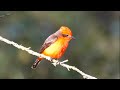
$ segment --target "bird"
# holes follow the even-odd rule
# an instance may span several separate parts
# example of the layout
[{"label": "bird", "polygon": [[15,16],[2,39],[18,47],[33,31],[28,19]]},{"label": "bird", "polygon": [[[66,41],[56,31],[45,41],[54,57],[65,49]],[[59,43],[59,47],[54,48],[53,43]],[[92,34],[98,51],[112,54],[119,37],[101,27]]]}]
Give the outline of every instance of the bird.
[{"label": "bird", "polygon": [[[46,56],[48,56],[52,59],[50,60],[55,59],[57,60],[61,58],[65,52],[68,46],[70,41],[73,39],[74,39],[76,38],[72,36],[72,31],[66,26],[62,26],[58,29],[60,30],[58,30],[54,33],[49,36],[44,42],[39,51],[39,53],[45,55]],[[31,67],[33,69],[35,69],[38,65],[43,59],[42,57],[38,57],[35,61]]]}]

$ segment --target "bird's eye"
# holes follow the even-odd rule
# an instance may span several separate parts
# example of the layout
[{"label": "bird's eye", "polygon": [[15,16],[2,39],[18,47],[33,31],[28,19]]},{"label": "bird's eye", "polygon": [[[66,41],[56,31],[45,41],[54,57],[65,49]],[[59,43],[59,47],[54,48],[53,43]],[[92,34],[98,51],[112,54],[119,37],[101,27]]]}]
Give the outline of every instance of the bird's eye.
[{"label": "bird's eye", "polygon": [[63,34],[62,33],[63,37],[66,37],[70,35],[66,34]]}]

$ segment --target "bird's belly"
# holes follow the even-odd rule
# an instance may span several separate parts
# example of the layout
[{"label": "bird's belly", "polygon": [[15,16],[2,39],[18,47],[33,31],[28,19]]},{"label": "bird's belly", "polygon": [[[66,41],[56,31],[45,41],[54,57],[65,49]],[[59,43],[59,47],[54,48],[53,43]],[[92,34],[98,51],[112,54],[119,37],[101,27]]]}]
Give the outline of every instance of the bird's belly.
[{"label": "bird's belly", "polygon": [[64,53],[68,45],[69,44],[64,44],[59,42],[55,42],[55,43],[51,45],[47,48],[44,50],[42,54],[47,55],[45,56],[50,56],[52,58],[59,59]]}]

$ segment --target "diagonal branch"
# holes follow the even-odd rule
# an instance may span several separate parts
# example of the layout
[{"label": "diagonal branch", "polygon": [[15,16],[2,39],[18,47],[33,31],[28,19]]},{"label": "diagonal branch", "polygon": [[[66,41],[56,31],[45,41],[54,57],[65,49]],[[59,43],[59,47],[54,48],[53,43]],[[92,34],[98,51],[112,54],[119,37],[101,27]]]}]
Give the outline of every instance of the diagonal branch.
[{"label": "diagonal branch", "polygon": [[[8,44],[12,45],[17,48],[25,51],[28,52],[28,53],[38,57],[42,57],[50,61],[51,59],[51,58],[42,54],[40,54],[36,52],[35,52],[32,50],[30,50],[30,47],[27,48],[21,45],[19,45],[16,43],[12,41],[8,41],[10,40],[4,38],[0,36],[0,40]],[[74,66],[71,66],[64,63],[69,61],[67,60],[60,62],[57,61],[59,60],[54,60],[56,59],[52,60],[53,63],[51,63],[55,66],[58,65],[62,65],[60,66],[64,67],[68,69],[69,72],[71,68],[72,70],[76,71],[84,77],[82,78],[89,79],[98,79],[95,77],[91,76],[87,74],[86,74]]]}]

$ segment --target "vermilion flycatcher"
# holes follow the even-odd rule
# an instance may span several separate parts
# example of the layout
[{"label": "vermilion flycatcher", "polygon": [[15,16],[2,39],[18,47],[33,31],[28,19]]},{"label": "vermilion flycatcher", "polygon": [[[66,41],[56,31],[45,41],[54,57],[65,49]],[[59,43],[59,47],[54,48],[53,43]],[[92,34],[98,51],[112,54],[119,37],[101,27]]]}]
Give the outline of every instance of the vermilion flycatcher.
[{"label": "vermilion flycatcher", "polygon": [[[70,29],[68,27],[62,26],[60,29],[51,35],[46,39],[39,52],[41,54],[43,54],[47,56],[51,57],[51,59],[57,59],[61,58],[61,57],[64,53],[68,46],[70,40],[74,38],[72,35],[72,33]],[[41,57],[37,58],[35,62],[34,63],[31,68],[36,68],[39,63],[43,58],[39,58]]]}]

